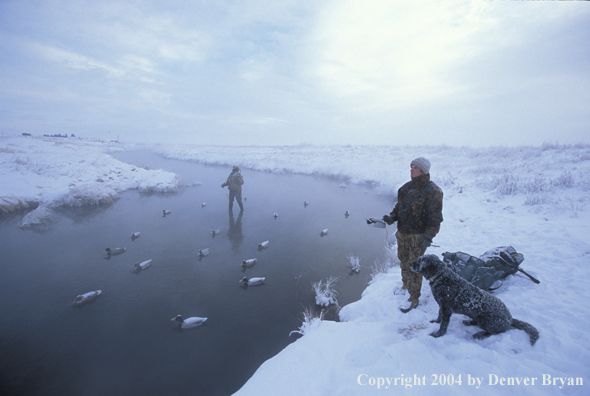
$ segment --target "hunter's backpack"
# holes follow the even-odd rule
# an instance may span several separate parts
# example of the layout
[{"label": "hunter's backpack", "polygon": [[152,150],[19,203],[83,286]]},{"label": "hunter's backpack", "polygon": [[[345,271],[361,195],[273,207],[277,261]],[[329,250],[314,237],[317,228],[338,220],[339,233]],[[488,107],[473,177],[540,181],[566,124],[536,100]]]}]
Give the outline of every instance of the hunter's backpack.
[{"label": "hunter's backpack", "polygon": [[490,250],[486,252],[478,258],[474,256],[461,252],[450,253],[446,252],[442,254],[443,260],[447,265],[451,269],[465,279],[483,290],[494,290],[502,285],[492,288],[497,281],[505,278],[519,271],[519,266],[524,260],[524,256],[516,251],[512,246],[503,246]]}]

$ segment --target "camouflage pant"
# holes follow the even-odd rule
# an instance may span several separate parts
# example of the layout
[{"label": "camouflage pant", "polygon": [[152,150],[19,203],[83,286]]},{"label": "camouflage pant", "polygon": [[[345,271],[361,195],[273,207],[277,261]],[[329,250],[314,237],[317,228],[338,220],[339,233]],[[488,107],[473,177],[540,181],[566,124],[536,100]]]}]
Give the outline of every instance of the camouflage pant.
[{"label": "camouflage pant", "polygon": [[241,210],[243,210],[242,198],[242,194],[241,189],[237,190],[231,190],[230,188],[229,193],[229,208],[232,209],[233,207],[233,203],[234,199],[236,200]]},{"label": "camouflage pant", "polygon": [[398,246],[398,256],[400,263],[403,285],[407,288],[410,295],[410,300],[418,300],[421,294],[421,290],[423,275],[415,272],[411,270],[410,265],[411,262],[417,259],[425,253],[426,249],[420,248],[419,243],[423,235],[421,234],[403,234],[398,231],[396,234]]}]

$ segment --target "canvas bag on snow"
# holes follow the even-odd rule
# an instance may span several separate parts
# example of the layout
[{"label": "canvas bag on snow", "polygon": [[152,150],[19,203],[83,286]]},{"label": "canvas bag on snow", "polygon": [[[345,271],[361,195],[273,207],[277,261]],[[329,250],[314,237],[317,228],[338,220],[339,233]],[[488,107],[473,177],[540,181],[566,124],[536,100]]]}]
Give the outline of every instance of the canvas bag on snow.
[{"label": "canvas bag on snow", "polygon": [[446,252],[442,254],[443,260],[452,270],[471,283],[484,290],[494,290],[498,288],[491,289],[495,282],[515,273],[519,270],[519,266],[524,260],[524,256],[516,251],[512,246],[504,246],[493,249],[486,252],[478,258],[474,256],[461,252],[450,253]]}]

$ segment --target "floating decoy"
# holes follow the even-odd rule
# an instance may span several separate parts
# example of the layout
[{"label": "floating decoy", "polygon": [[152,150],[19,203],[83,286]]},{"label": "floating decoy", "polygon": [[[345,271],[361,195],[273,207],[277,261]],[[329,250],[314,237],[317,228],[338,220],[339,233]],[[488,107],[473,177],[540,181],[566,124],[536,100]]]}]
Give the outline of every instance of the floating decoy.
[{"label": "floating decoy", "polygon": [[203,208],[206,206],[206,202],[203,202],[201,205],[202,209]]},{"label": "floating decoy", "polygon": [[152,259],[150,259],[139,263],[135,263],[133,266],[133,268],[137,268],[140,270],[144,270],[148,268],[151,265]]},{"label": "floating decoy", "polygon": [[248,286],[253,286],[262,284],[265,280],[265,277],[256,277],[248,279],[249,278],[245,277],[241,279],[240,282],[243,283]]},{"label": "floating decoy", "polygon": [[350,216],[350,212],[347,210],[345,213],[345,217],[346,217]]},{"label": "floating decoy", "polygon": [[210,251],[210,248],[204,248],[206,249],[202,249],[198,251],[198,254],[201,256],[205,256],[209,255]]},{"label": "floating decoy", "polygon": [[347,185],[344,183],[342,183],[338,186],[341,188],[347,188]]},{"label": "floating decoy", "polygon": [[260,249],[264,249],[268,247],[269,243],[268,239],[267,241],[261,242],[263,243],[258,244],[258,248]]},{"label": "floating decoy", "polygon": [[180,315],[178,315],[174,318],[172,318],[172,321],[177,321],[178,323],[179,328],[183,328],[184,329],[197,327],[203,324],[207,319],[206,317],[190,317],[186,319],[185,319]]},{"label": "floating decoy", "polygon": [[278,217],[278,213],[276,211],[273,215],[274,218],[276,219]]},{"label": "floating decoy", "polygon": [[74,301],[73,300],[73,305],[80,305],[94,300],[103,292],[100,290],[95,290],[97,291],[93,291],[85,293],[81,295],[78,295]]},{"label": "floating decoy", "polygon": [[215,236],[220,234],[221,233],[221,229],[216,229],[212,231],[212,235]]},{"label": "floating decoy", "polygon": [[322,230],[320,234],[322,236],[327,235],[328,231],[327,227],[326,229]]},{"label": "floating decoy", "polygon": [[163,216],[165,217],[166,215],[170,215],[171,213],[171,211],[169,210],[163,210]]},{"label": "floating decoy", "polygon": [[305,207],[309,205],[308,201],[304,201],[303,205],[305,206]]},{"label": "floating decoy", "polygon": [[249,268],[255,265],[257,261],[257,260],[255,257],[254,259],[250,259],[242,261],[241,266],[247,268]]},{"label": "floating decoy", "polygon": [[140,236],[140,232],[134,232],[133,234],[132,232],[131,239],[134,240]]},{"label": "floating decoy", "polygon": [[108,256],[114,255],[118,255],[123,253],[126,251],[126,247],[122,247],[124,248],[113,248],[115,249],[106,248],[105,251],[106,252]]}]

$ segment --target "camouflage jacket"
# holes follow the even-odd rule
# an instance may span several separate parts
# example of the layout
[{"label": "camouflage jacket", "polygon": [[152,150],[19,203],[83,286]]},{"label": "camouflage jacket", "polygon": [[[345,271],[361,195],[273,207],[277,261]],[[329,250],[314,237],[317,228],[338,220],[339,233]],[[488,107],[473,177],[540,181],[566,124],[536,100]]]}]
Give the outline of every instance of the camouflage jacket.
[{"label": "camouflage jacket", "polygon": [[425,234],[434,238],[440,229],[440,224],[443,220],[442,212],[443,196],[443,192],[435,183],[430,181],[430,175],[426,174],[416,178],[405,184],[398,191],[398,201],[390,215],[394,221],[398,221],[398,231],[405,234]]},{"label": "camouflage jacket", "polygon": [[237,172],[232,172],[228,177],[225,183],[222,184],[222,187],[228,186],[228,189],[232,191],[240,191],[241,187],[244,183],[243,177],[239,171]]}]

